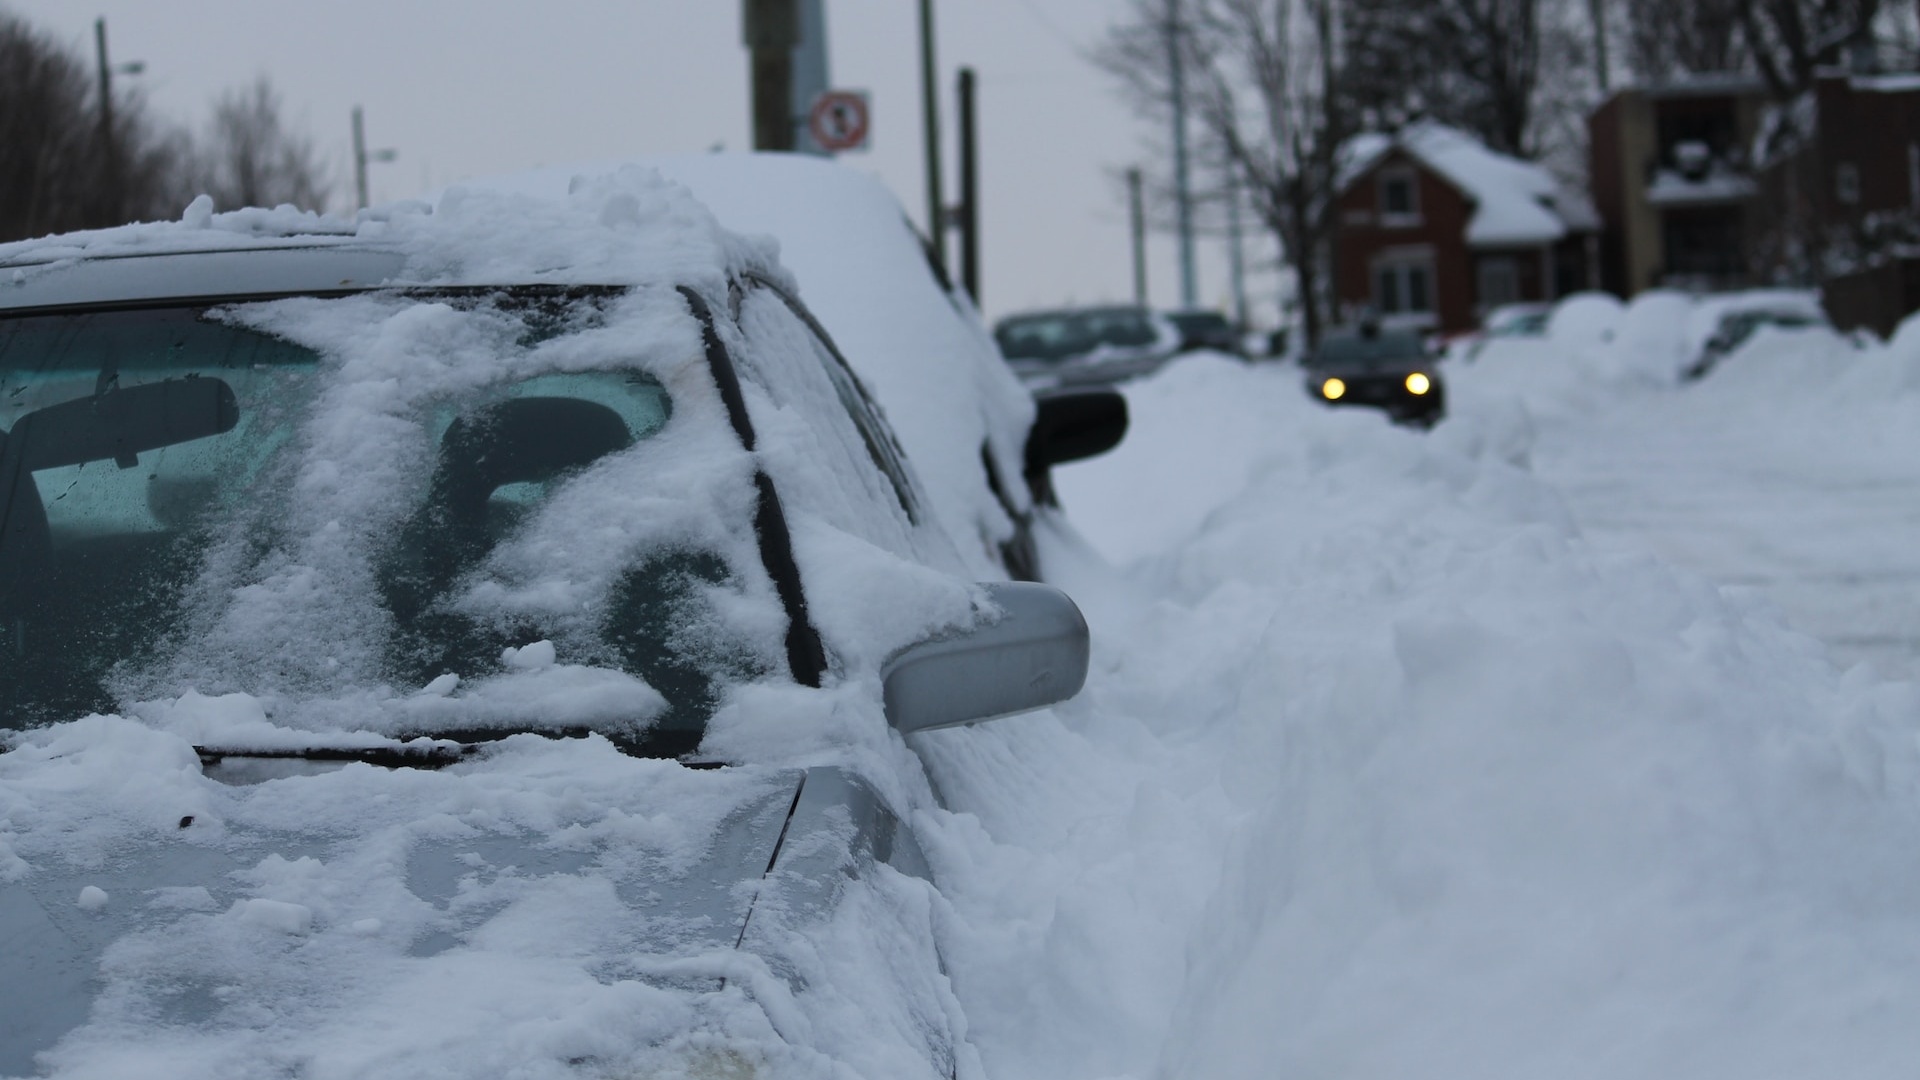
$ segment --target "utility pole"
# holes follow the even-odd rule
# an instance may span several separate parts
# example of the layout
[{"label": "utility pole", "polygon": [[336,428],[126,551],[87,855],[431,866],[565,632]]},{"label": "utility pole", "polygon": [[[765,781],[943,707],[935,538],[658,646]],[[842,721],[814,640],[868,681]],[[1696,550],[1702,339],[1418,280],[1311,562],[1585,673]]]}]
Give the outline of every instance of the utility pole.
[{"label": "utility pole", "polygon": [[978,179],[975,74],[971,68],[960,68],[958,83],[961,199],[958,216],[961,233],[961,277],[964,287],[977,306],[980,302],[979,230],[980,223]]},{"label": "utility pole", "polygon": [[820,156],[832,155],[813,138],[808,122],[810,111],[815,101],[831,87],[824,0],[799,0],[801,5],[800,22],[800,41],[793,53],[790,101],[794,114],[793,122],[795,149],[800,152]]},{"label": "utility pole", "polygon": [[1166,26],[1169,54],[1173,120],[1174,162],[1180,257],[1182,307],[1191,308],[1197,304],[1194,227],[1188,156],[1184,59],[1184,25],[1180,0],[1167,0],[1168,21]]},{"label": "utility pole", "polygon": [[1126,175],[1129,192],[1134,288],[1135,304],[1144,308],[1148,303],[1147,269],[1145,244],[1146,236],[1142,173],[1139,168],[1131,168]]},{"label": "utility pole", "polygon": [[1248,322],[1248,301],[1247,297],[1241,207],[1241,191],[1238,169],[1234,168],[1230,173],[1227,187],[1231,282],[1235,313],[1234,323],[1237,330],[1245,332]]},{"label": "utility pole", "polygon": [[357,208],[364,210],[369,206],[369,193],[367,167],[369,162],[390,162],[396,159],[398,152],[390,148],[371,151],[367,150],[364,132],[363,109],[356,105],[352,111],[352,129]]},{"label": "utility pole", "polygon": [[797,0],[744,0],[743,37],[750,54],[754,149],[764,151],[790,151],[794,149],[795,111],[792,96],[794,77],[794,51],[801,39],[800,13]]},{"label": "utility pole", "polygon": [[105,19],[96,18],[95,28],[98,66],[99,96],[98,108],[100,160],[101,166],[100,191],[104,219],[100,225],[120,224],[122,205],[117,147],[113,132],[111,72],[108,56]]},{"label": "utility pole", "polygon": [[947,267],[945,209],[942,185],[935,35],[932,0],[919,0],[923,105],[929,237],[937,263],[943,270]]},{"label": "utility pole", "polygon": [[1608,38],[1605,14],[1606,0],[1589,0],[1589,13],[1593,25],[1599,86],[1603,98],[1610,93],[1610,77],[1608,53]]},{"label": "utility pole", "polygon": [[102,213],[101,225],[121,224],[125,213],[124,182],[117,139],[114,134],[112,79],[114,73],[137,75],[144,71],[144,63],[139,61],[124,62],[117,65],[109,63],[106,24],[103,17],[96,19],[95,30],[98,73],[98,107],[100,171],[98,179]]}]

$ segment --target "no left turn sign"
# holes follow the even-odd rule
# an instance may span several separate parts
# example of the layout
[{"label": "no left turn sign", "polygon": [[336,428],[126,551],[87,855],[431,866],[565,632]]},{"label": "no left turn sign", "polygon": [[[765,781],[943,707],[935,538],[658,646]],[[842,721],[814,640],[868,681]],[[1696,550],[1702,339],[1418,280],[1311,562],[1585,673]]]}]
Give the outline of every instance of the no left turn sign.
[{"label": "no left turn sign", "polygon": [[840,152],[865,148],[870,132],[870,109],[868,93],[861,91],[828,91],[817,97],[809,112],[808,128],[815,142],[823,149],[830,152]]}]

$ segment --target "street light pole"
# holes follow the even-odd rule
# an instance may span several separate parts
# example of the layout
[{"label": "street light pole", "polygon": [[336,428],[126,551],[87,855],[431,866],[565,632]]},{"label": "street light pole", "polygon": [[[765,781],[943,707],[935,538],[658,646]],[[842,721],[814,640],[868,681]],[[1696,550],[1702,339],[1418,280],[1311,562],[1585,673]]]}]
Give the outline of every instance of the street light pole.
[{"label": "street light pole", "polygon": [[1140,168],[1128,169],[1126,176],[1129,192],[1129,198],[1134,288],[1135,304],[1144,308],[1148,303],[1148,293],[1145,236],[1146,231],[1143,190],[1143,177]]},{"label": "street light pole", "polygon": [[390,148],[369,151],[366,147],[362,107],[356,105],[352,111],[352,130],[357,208],[363,210],[370,205],[367,167],[369,162],[391,162],[397,158],[397,151]]},{"label": "street light pole", "polygon": [[1194,225],[1188,154],[1184,56],[1184,24],[1180,0],[1167,0],[1167,34],[1173,114],[1174,161],[1181,281],[1181,302],[1183,307],[1192,308],[1197,302]]},{"label": "street light pole", "polygon": [[796,0],[743,0],[743,36],[750,53],[751,104],[753,121],[754,149],[762,151],[792,151],[795,145],[795,110],[792,98],[795,71],[794,52],[802,37],[801,12]]},{"label": "street light pole", "polygon": [[941,171],[940,134],[934,27],[932,0],[919,0],[921,57],[929,237],[936,262],[944,271],[947,265],[946,252],[946,218]]},{"label": "street light pole", "polygon": [[113,135],[111,68],[109,63],[105,19],[96,18],[95,29],[98,66],[99,100],[98,106],[100,151],[101,157],[100,197],[103,211],[103,225],[118,224],[121,214],[120,182],[117,149]]},{"label": "street light pole", "polygon": [[960,201],[959,210],[961,277],[964,287],[977,307],[980,303],[980,235],[977,128],[976,123],[976,78],[972,67],[961,67],[958,80]]}]

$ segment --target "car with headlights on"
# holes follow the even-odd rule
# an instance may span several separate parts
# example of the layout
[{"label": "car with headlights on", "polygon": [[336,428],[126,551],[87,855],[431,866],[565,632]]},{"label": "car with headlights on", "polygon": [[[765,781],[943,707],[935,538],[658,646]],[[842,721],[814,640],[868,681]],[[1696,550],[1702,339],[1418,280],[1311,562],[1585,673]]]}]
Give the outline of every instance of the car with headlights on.
[{"label": "car with headlights on", "polygon": [[1360,406],[1378,409],[1388,414],[1396,423],[1429,428],[1445,415],[1445,386],[1433,358],[1420,336],[1408,331],[1385,329],[1374,323],[1364,323],[1354,328],[1330,330],[1301,360],[1309,395],[1331,406]]},{"label": "car with headlights on", "polygon": [[937,886],[912,822],[938,803],[913,750],[913,733],[1016,714],[1071,698],[1087,673],[1088,629],[1071,599],[1047,585],[978,579],[876,402],[811,314],[772,245],[727,232],[686,190],[645,169],[583,176],[558,198],[473,189],[344,221],[278,209],[215,214],[202,198],[179,220],[0,246],[0,717],[0,1075],[203,1077],[277,1075],[950,1076],[978,1073],[931,924]]}]

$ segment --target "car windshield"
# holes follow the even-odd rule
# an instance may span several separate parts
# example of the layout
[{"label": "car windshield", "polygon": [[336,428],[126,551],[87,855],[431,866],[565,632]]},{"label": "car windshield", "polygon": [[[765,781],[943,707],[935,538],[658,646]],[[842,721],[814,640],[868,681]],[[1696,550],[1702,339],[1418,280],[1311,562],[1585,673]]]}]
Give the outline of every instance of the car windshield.
[{"label": "car windshield", "polygon": [[1118,308],[1050,313],[1009,318],[996,326],[995,335],[1003,353],[1009,359],[1059,361],[1091,353],[1102,347],[1139,348],[1153,345],[1156,340],[1153,324],[1145,312],[1137,309]]},{"label": "car windshield", "polygon": [[1328,334],[1305,360],[1306,366],[1331,368],[1346,367],[1380,367],[1417,365],[1425,359],[1424,343],[1418,335],[1406,332],[1382,331],[1372,335],[1353,333]]},{"label": "car windshield", "polygon": [[[662,466],[648,458],[676,410],[660,379],[639,364],[604,363],[584,351],[615,297],[530,294],[475,297],[362,297],[229,308],[186,307],[29,316],[0,322],[0,723],[25,728],[190,690],[330,698],[343,723],[405,734],[586,726],[685,753],[696,745],[723,681],[763,673],[769,650],[731,639],[709,593],[739,587],[724,523],[695,528],[663,501],[651,513],[661,527],[610,539],[586,534],[589,522],[612,531]],[[333,332],[370,322],[384,331],[334,355],[245,325],[263,308]],[[407,353],[409,335],[467,365]],[[670,463],[688,448],[655,452]]]}]

